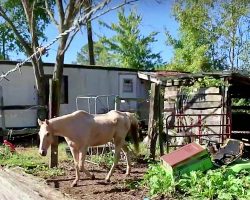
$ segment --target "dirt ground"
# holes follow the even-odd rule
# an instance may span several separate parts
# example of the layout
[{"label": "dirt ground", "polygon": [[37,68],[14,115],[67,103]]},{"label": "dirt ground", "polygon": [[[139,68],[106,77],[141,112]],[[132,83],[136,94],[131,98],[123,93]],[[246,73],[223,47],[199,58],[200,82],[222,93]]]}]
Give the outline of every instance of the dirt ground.
[{"label": "dirt ground", "polygon": [[64,176],[60,176],[51,178],[46,180],[48,185],[62,192],[66,196],[74,199],[91,200],[139,200],[143,200],[147,195],[147,190],[140,190],[135,187],[135,182],[141,180],[147,168],[147,164],[134,163],[132,168],[130,177],[125,177],[125,172],[126,168],[125,163],[118,165],[112,177],[110,183],[106,183],[104,179],[108,172],[109,168],[103,166],[99,166],[89,163],[85,163],[86,169],[95,174],[95,180],[91,180],[87,177],[81,171],[81,179],[76,187],[72,188],[70,186],[75,176],[75,172],[73,166],[73,162],[65,162],[58,165],[65,169],[66,173]]},{"label": "dirt ground", "polygon": [[2,168],[0,165],[0,199],[3,200],[59,200],[57,199],[64,200],[69,200],[69,198],[58,191],[48,186],[43,179],[24,173],[22,168],[14,167],[16,168]]}]

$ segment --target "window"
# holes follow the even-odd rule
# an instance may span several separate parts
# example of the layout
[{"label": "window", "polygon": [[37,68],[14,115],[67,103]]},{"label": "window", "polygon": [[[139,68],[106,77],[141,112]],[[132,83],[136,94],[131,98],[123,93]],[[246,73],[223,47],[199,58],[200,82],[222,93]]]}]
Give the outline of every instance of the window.
[{"label": "window", "polygon": [[133,79],[123,79],[123,92],[132,93],[133,93]]},{"label": "window", "polygon": [[[60,97],[61,102],[59,103],[64,104],[68,104],[68,76],[63,76],[61,87],[61,99]],[[52,77],[52,75],[45,75],[45,80],[46,78],[45,82],[46,96],[46,102],[49,102],[49,79],[53,78]]]}]

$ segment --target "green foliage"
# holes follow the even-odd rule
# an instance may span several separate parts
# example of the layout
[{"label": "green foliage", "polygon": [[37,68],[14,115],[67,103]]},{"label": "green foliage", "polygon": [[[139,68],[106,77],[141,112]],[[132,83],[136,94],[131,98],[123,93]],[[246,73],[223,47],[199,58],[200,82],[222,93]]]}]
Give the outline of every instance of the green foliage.
[{"label": "green foliage", "polygon": [[185,94],[190,95],[192,93],[197,91],[201,88],[218,87],[226,86],[225,82],[221,79],[217,79],[209,76],[205,76],[196,80],[195,78],[192,82],[193,83],[189,83],[192,85],[185,86],[181,86],[181,92]]},{"label": "green foliage", "polygon": [[[14,48],[18,52],[22,51],[23,53],[25,50],[22,43],[20,42],[19,37],[21,37],[25,42],[30,43],[34,40],[31,35],[30,30],[28,27],[28,23],[21,1],[5,0],[6,1],[1,0],[1,5],[6,15],[15,28],[15,30],[11,27],[9,23],[6,23],[6,20],[1,22],[0,21],[1,25],[0,34],[2,42],[5,36],[6,44],[6,48],[5,50],[6,58],[8,58],[8,51],[12,51]],[[46,37],[44,33],[46,27],[49,22],[49,17],[44,9],[45,5],[44,1],[39,0],[35,2],[34,11],[34,19],[33,23],[37,36],[41,41],[45,41]],[[49,1],[49,5],[52,9],[55,2],[53,1]],[[2,30],[8,30],[7,34]],[[34,0],[28,2],[33,4]],[[2,16],[1,12],[0,16]]]},{"label": "green foliage", "polygon": [[242,98],[244,99],[240,98],[233,98],[232,101],[232,105],[235,106],[249,106],[250,104],[250,100],[246,99]]},{"label": "green foliage", "polygon": [[[23,168],[25,172],[41,177],[46,178],[53,176],[63,175],[64,173],[63,169],[57,168],[51,168],[53,169],[48,168],[48,161],[49,157],[41,157],[38,152],[38,148],[26,148],[22,150],[17,150],[17,152],[11,153],[8,147],[2,146],[0,146],[0,155],[1,165],[2,165],[10,167],[15,167],[17,166]],[[60,161],[64,160],[68,157],[66,157],[65,148],[65,144],[60,144],[58,150],[59,150],[60,158],[59,156]]]},{"label": "green foliage", "polygon": [[110,38],[103,36],[100,38],[100,42],[107,47],[110,52],[114,55],[117,60],[119,65],[123,67],[139,69],[151,69],[155,67],[161,63],[160,53],[153,53],[149,45],[156,41],[154,37],[158,34],[156,32],[152,32],[147,36],[143,36],[141,35],[139,27],[143,18],[137,14],[135,10],[131,10],[129,15],[125,17],[125,12],[123,8],[122,10],[118,12],[118,23],[113,23],[110,25],[104,22],[100,22],[100,26],[101,25],[114,32],[114,36]]},{"label": "green foliage", "polygon": [[228,0],[224,1],[214,0],[202,0],[198,1],[192,0],[176,0],[173,9],[173,14],[176,20],[180,24],[179,33],[180,36],[178,40],[173,38],[168,31],[166,32],[167,40],[167,45],[173,46],[174,50],[174,57],[168,67],[170,69],[192,72],[205,71],[217,69],[249,69],[250,65],[249,47],[250,43],[248,32],[249,34],[250,12],[250,4],[249,0]]},{"label": "green foliage", "polygon": [[55,168],[50,168],[47,166],[41,165],[37,165],[34,167],[25,168],[25,172],[31,174],[35,176],[38,176],[42,178],[50,178],[54,176],[60,176],[65,174],[64,170],[63,169],[54,167]]},{"label": "green foliage", "polygon": [[[100,42],[94,42],[94,49],[95,63],[96,65],[107,66],[117,66],[118,64],[118,63],[114,54],[113,56],[104,45]],[[89,58],[88,45],[86,44],[81,48],[80,52],[77,53],[77,62],[78,64],[89,65]]]},{"label": "green foliage", "polygon": [[155,196],[164,194],[168,194],[169,195],[174,192],[174,184],[173,177],[171,172],[167,172],[162,165],[158,164],[153,164],[149,165],[149,168],[145,175],[144,174],[143,180],[141,183],[142,186],[149,188],[149,195],[151,196]]},{"label": "green foliage", "polygon": [[250,69],[249,44],[250,46],[249,34],[250,26],[249,28],[250,20],[250,0],[228,0],[226,1],[221,1],[219,5],[220,5],[220,18],[219,31],[220,37],[218,43],[220,43],[219,47],[221,50],[221,54],[227,58],[228,64],[229,69],[233,70],[236,69],[246,69],[246,68]]},{"label": "green foliage", "polygon": [[101,166],[110,167],[112,166],[114,158],[114,156],[112,152],[108,152],[110,153],[106,153],[101,155],[92,155],[90,159],[91,159],[91,161],[96,163]]},{"label": "green foliage", "polygon": [[180,199],[216,199],[221,200],[242,199],[248,199],[250,192],[250,172],[243,172],[236,174],[226,168],[222,168],[214,170],[208,170],[206,174],[199,171],[193,171],[188,174],[185,174],[179,179],[174,180],[170,172],[167,172],[161,165],[157,164],[155,165],[150,165],[148,170],[143,179],[140,186],[148,187],[150,196],[159,196],[170,197]]},{"label": "green foliage", "polygon": [[192,72],[206,71],[211,70],[211,60],[208,52],[210,45],[212,45],[213,40],[211,40],[211,36],[206,23],[209,23],[210,19],[208,11],[208,6],[212,2],[208,0],[197,1],[187,0],[189,1],[178,0],[174,5],[173,11],[176,21],[178,21],[180,25],[179,31],[180,33],[180,39],[178,40],[174,39],[168,32],[166,32],[167,40],[167,45],[173,46],[174,50],[174,58],[170,64],[169,69],[175,69],[173,70]]},{"label": "green foliage", "polygon": [[221,168],[216,170],[210,170],[205,174],[201,173],[203,172],[195,171],[191,172],[189,175],[185,175],[179,180],[177,184],[177,188],[183,193],[188,196],[189,199],[229,199],[227,200],[234,199],[246,199],[250,192],[250,180],[249,173],[236,175],[231,173],[226,169]]},{"label": "green foliage", "polygon": [[0,160],[5,160],[6,158],[6,160],[10,158],[12,155],[11,151],[10,150],[7,146],[4,146],[0,145]]},{"label": "green foliage", "polygon": [[1,55],[0,59],[3,60],[8,60],[9,58],[9,53],[13,52],[15,49],[15,40],[14,35],[11,31],[11,29],[5,24],[7,23],[0,23],[0,55]]}]

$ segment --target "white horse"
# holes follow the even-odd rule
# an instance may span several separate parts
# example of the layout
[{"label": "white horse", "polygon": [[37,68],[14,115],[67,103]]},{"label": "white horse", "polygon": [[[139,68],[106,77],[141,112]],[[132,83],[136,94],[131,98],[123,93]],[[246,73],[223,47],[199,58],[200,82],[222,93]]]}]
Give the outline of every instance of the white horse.
[{"label": "white horse", "polygon": [[89,146],[96,146],[104,144],[113,140],[115,147],[114,161],[110,170],[105,179],[106,181],[110,181],[110,178],[119,160],[121,148],[124,152],[126,157],[127,163],[126,175],[129,175],[131,170],[131,163],[128,149],[125,140],[126,135],[130,132],[134,143],[135,150],[138,151],[139,147],[138,126],[138,121],[133,113],[114,111],[114,110],[104,114],[92,115],[84,111],[76,111],[70,114],[43,121],[38,119],[38,124],[40,125],[40,129],[39,133],[40,139],[39,152],[42,156],[46,156],[47,151],[53,140],[53,136],[61,136],[65,138],[69,146],[74,159],[76,173],[76,177],[71,186],[76,186],[79,179],[79,169],[83,171],[88,176],[94,180],[95,176],[85,169],[84,166],[85,157]]}]

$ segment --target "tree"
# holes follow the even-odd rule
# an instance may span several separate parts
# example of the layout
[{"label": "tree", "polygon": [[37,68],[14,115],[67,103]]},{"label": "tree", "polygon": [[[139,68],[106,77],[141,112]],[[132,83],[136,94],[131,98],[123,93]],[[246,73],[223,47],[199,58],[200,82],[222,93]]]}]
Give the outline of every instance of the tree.
[{"label": "tree", "polygon": [[[95,65],[94,48],[94,44],[92,34],[92,24],[90,20],[89,20],[91,17],[91,15],[90,15],[88,20],[87,21],[86,27],[87,29],[88,46],[88,50],[89,64],[91,65]],[[92,0],[85,0],[84,3],[85,10],[85,14],[89,13],[92,8]]]},{"label": "tree", "polygon": [[[14,36],[10,29],[5,23],[1,23],[0,26],[0,51],[1,59],[4,60],[10,60],[9,53],[15,51],[16,49],[16,44],[14,38]],[[17,50],[16,52],[18,52]]]},{"label": "tree", "polygon": [[249,34],[250,28],[250,0],[227,0],[220,2],[220,31],[221,37],[219,41],[221,45],[220,44],[220,48],[227,59],[229,68],[231,70],[244,68],[247,66],[249,67],[250,58],[249,55],[250,38]]},{"label": "tree", "polygon": [[209,16],[209,8],[213,2],[209,0],[194,1],[192,0],[183,1],[185,0],[177,0],[174,6],[173,12],[176,20],[180,25],[179,31],[180,35],[180,39],[178,40],[174,39],[168,32],[166,32],[167,38],[167,44],[173,46],[174,50],[174,56],[172,62],[171,60],[170,68],[182,71],[196,72],[204,70],[206,71],[210,69],[212,65],[211,60],[211,55],[209,55],[209,49],[215,42],[213,37],[210,33],[211,24],[211,20]]},{"label": "tree", "polygon": [[104,22],[100,22],[101,25],[105,27],[114,32],[114,37],[108,38],[105,36],[100,37],[100,41],[103,45],[107,47],[109,52],[113,54],[117,57],[118,64],[123,67],[139,69],[151,69],[155,67],[161,63],[160,53],[152,53],[150,46],[155,41],[156,32],[152,32],[147,36],[142,36],[139,28],[142,18],[140,15],[137,15],[135,10],[130,10],[130,14],[126,17],[124,9],[121,9],[118,13],[118,24],[113,23],[110,25]]},{"label": "tree", "polygon": [[[44,1],[38,1],[34,0],[32,1],[28,0],[16,1],[9,0],[5,1],[1,1],[0,11],[0,15],[3,19],[13,34],[15,35],[16,43],[20,48],[27,56],[31,56],[35,52],[39,46],[39,42],[45,39],[43,32],[45,28],[49,21],[43,9],[44,5]],[[35,56],[31,60],[36,80],[36,84],[38,96],[38,104],[43,107],[38,114],[41,119],[46,117],[44,106],[46,104],[45,99],[45,83],[43,67],[43,63],[41,59]]]},{"label": "tree", "polygon": [[203,0],[199,1],[193,0],[177,0],[174,6],[173,12],[176,20],[179,22],[180,26],[179,30],[180,34],[180,39],[176,40],[167,32],[167,44],[174,47],[174,56],[170,64],[170,68],[185,71],[193,72],[220,69],[240,69],[244,66],[249,66],[249,52],[248,48],[249,44],[249,24],[250,4],[249,0],[233,0],[221,1]]},{"label": "tree", "polygon": [[[93,48],[94,50],[95,64],[108,67],[109,66],[116,66],[118,65],[117,62],[115,55],[112,55],[108,50],[102,43],[98,42],[94,42],[93,44],[94,48]],[[89,59],[89,52],[88,43],[81,48],[81,51],[77,53],[77,63],[80,64],[87,65],[90,63]]]}]

